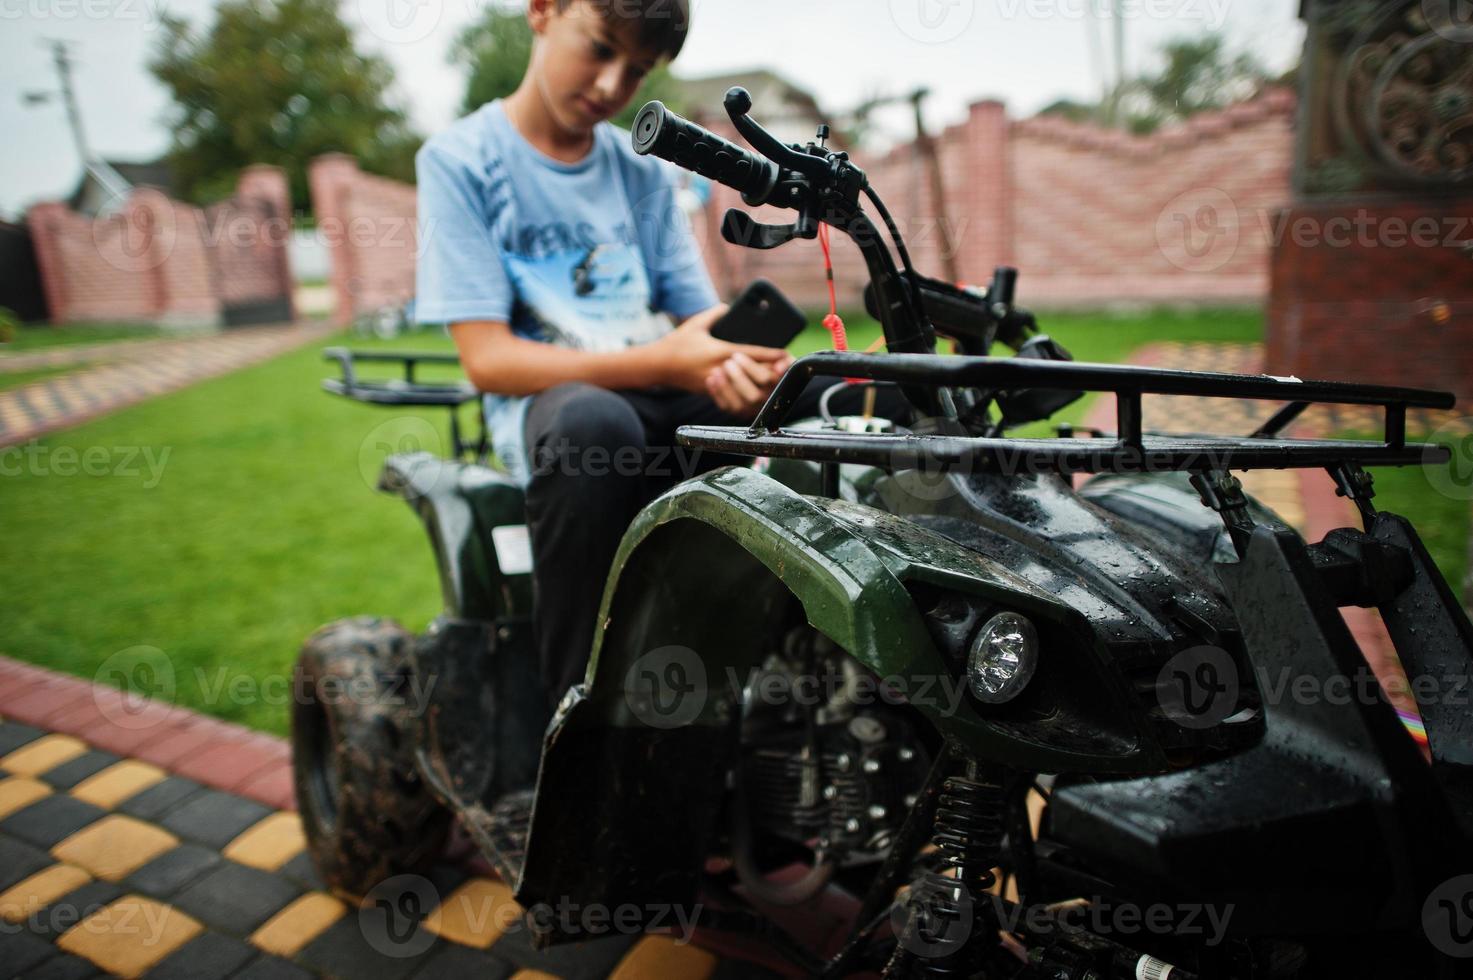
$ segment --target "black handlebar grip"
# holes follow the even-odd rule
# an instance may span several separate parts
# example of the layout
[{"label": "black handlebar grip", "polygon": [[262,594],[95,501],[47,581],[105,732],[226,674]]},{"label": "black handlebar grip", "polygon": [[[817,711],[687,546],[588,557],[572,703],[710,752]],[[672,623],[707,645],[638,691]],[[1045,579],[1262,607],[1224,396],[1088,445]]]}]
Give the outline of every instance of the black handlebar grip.
[{"label": "black handlebar grip", "polygon": [[634,150],[641,155],[654,155],[739,191],[749,205],[764,204],[778,181],[779,169],[775,163],[740,147],[671,111],[659,101],[652,101],[643,107],[633,124],[632,141]]}]

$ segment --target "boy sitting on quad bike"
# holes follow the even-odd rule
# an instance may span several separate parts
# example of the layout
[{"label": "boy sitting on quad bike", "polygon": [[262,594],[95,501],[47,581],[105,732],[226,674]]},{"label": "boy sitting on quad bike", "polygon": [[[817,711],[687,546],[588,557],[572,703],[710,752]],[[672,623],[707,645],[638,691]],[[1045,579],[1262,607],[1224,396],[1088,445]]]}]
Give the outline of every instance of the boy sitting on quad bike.
[{"label": "boy sitting on quad bike", "polygon": [[[526,74],[513,95],[490,102],[429,140],[417,156],[419,239],[417,298],[420,321],[449,323],[466,375],[487,397],[487,417],[497,455],[525,488],[541,681],[551,704],[583,676],[606,575],[627,524],[646,503],[679,480],[735,460],[718,454],[676,453],[675,428],[684,423],[727,424],[750,421],[792,359],[782,349],[724,342],[711,336],[711,326],[725,313],[675,202],[672,172],[663,161],[634,154],[628,134],[606,121],[628,105],[649,70],[680,53],[690,23],[687,0],[597,4],[582,0],[529,0],[527,16],[536,39]],[[828,381],[816,380],[801,400],[810,415]]]},{"label": "boy sitting on quad bike", "polygon": [[[864,260],[886,353],[819,352],[796,361],[711,340],[714,302],[685,236],[678,263],[642,217],[671,198],[662,173],[625,154],[597,119],[629,96],[629,37],[576,1],[531,5],[539,39],[525,92],[548,154],[527,139],[516,103],[490,105],[429,144],[421,157],[424,316],[451,322],[468,374],[491,392],[497,450],[529,486],[527,495],[452,426],[452,457],[406,451],[388,457],[378,486],[408,502],[429,531],[447,604],[420,637],[377,617],[342,620],[312,634],[297,661],[292,760],[303,828],[323,883],[378,908],[437,858],[452,817],[510,887],[539,947],[585,940],[595,931],[563,910],[620,909],[618,931],[668,929],[668,910],[687,909],[699,927],[753,936],[803,974],[837,980],[847,975],[1208,980],[1361,976],[1464,977],[1473,825],[1473,716],[1460,698],[1421,701],[1431,765],[1386,699],[1280,696],[1287,689],[1332,690],[1366,664],[1339,610],[1375,607],[1409,676],[1450,685],[1473,673],[1473,627],[1408,520],[1375,508],[1368,467],[1447,463],[1448,448],[1407,441],[1408,410],[1453,408],[1450,392],[1073,362],[1012,302],[1017,270],[999,267],[984,294],[920,275],[878,191],[858,164],[823,143],[784,144],[751,117],[751,93],[733,87],[723,105],[748,150],[652,101],[633,124],[632,146],[798,217],[774,226],[732,208],[721,225],[727,242],[766,249],[831,228],[848,236]],[[1325,470],[1362,520],[1308,541],[1243,492],[1237,470]],[[415,365],[437,354],[327,351],[343,370],[323,387],[366,404],[460,407],[473,387],[415,382]],[[1183,395],[1280,403],[1269,419],[1243,436],[1147,432],[1142,396]],[[802,418],[814,378],[836,379],[826,393],[888,382],[918,418],[891,432]],[[680,419],[679,445],[769,462],[691,475],[627,520],[660,475],[628,468],[629,451],[663,447]],[[530,504],[548,696],[577,674],[586,641],[591,663],[548,718],[529,667],[527,556],[499,546]],[[1369,441],[1292,438],[1283,429],[1317,403],[1381,407],[1384,431]],[[1117,431],[1014,439],[1007,431],[1050,417],[1088,390],[1114,394]],[[841,949],[810,949],[787,931],[831,884],[861,898]],[[404,380],[359,379],[355,363],[403,361]],[[1105,912],[1153,922],[1157,908],[1184,918],[1142,932]],[[557,161],[570,131],[585,133],[578,164]],[[641,314],[650,306],[687,320],[674,331]],[[701,423],[742,418],[771,386],[751,425]],[[519,216],[547,214],[553,224],[521,229]]]}]

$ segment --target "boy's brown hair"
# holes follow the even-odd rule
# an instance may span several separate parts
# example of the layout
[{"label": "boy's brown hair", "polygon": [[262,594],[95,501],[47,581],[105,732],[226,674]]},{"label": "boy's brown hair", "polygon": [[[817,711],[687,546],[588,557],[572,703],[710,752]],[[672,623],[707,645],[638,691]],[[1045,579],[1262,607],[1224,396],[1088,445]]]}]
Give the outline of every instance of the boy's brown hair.
[{"label": "boy's brown hair", "polygon": [[611,29],[621,33],[627,32],[643,48],[672,61],[678,56],[686,40],[690,23],[689,0],[556,0],[556,10],[563,12],[575,3],[587,5],[596,11],[609,22]]}]

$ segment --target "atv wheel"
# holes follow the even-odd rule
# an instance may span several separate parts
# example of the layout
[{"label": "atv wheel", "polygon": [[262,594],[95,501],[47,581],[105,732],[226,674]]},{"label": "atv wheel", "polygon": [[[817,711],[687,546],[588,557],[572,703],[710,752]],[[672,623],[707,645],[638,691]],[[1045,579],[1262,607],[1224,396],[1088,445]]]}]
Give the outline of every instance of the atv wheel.
[{"label": "atv wheel", "polygon": [[306,640],[296,665],[292,730],[294,787],[308,848],[321,879],[332,889],[360,897],[389,877],[424,870],[442,851],[452,816],[421,782],[413,763],[412,690],[408,652],[413,637],[393,620],[359,616],[324,626]]}]

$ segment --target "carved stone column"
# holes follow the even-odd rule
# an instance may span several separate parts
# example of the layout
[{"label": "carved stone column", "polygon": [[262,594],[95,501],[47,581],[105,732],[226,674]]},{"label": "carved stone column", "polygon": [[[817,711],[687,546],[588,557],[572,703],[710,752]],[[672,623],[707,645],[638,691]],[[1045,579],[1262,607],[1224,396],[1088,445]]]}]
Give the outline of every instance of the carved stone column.
[{"label": "carved stone column", "polygon": [[1273,250],[1267,360],[1273,373],[1447,388],[1473,400],[1473,4],[1466,0],[1305,0],[1301,13],[1309,25],[1302,68],[1293,205],[1269,221]]}]

